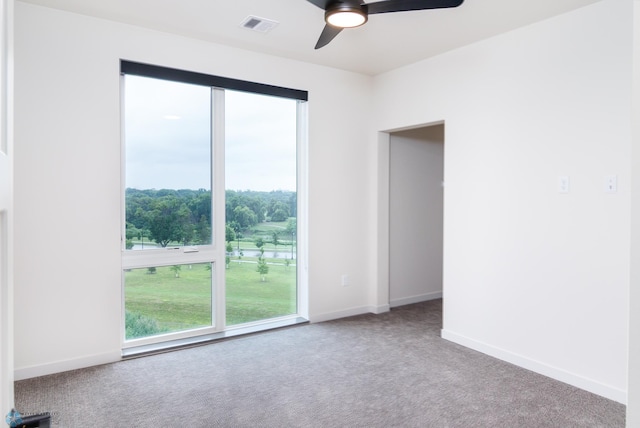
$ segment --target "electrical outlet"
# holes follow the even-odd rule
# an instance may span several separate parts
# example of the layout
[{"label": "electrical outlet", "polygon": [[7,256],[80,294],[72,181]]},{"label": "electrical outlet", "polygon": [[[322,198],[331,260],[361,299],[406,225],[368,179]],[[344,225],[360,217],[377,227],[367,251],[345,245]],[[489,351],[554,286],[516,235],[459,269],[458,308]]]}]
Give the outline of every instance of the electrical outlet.
[{"label": "electrical outlet", "polygon": [[350,285],[350,279],[348,274],[343,274],[341,277],[341,285],[345,287]]}]

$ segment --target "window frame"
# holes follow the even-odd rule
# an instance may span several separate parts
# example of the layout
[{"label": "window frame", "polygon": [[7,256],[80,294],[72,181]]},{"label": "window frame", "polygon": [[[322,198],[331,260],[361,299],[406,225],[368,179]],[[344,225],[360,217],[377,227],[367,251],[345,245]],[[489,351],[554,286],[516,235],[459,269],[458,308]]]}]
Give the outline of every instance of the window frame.
[{"label": "window frame", "polygon": [[230,90],[249,92],[257,94],[267,95],[304,101],[308,101],[308,91],[300,90],[265,84],[196,72],[148,64],[120,59],[120,71],[121,75],[127,74],[173,81]]},{"label": "window frame", "polygon": [[[243,333],[245,326],[225,326],[225,275],[224,262],[226,255],[225,241],[217,238],[225,236],[225,138],[224,123],[225,89],[297,100],[297,201],[298,205],[297,258],[297,314],[289,316],[253,323],[247,326],[249,332],[307,321],[308,316],[307,267],[307,185],[308,91],[294,89],[142,63],[120,59],[121,146],[121,252],[122,268],[121,273],[122,303],[121,330],[123,356],[136,354],[136,348],[142,352],[149,352],[149,345],[153,349],[160,349],[220,338]],[[126,213],[125,196],[126,188],[125,113],[124,109],[125,91],[125,75],[132,75],[211,87],[211,161],[212,175],[211,192],[212,244],[193,247],[164,248],[136,251],[126,250]],[[125,307],[124,272],[128,269],[191,263],[212,263],[211,292],[212,326],[127,340],[125,336]]]}]

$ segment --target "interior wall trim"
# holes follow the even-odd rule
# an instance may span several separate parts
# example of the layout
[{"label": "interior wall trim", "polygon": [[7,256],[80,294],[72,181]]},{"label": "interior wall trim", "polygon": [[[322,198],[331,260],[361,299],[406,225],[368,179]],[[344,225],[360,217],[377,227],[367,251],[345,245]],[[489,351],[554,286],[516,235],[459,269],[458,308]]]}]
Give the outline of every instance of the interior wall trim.
[{"label": "interior wall trim", "polygon": [[396,299],[390,301],[390,307],[392,308],[410,304],[418,303],[431,300],[440,299],[444,296],[442,290],[437,292],[431,292],[413,296]]},{"label": "interior wall trim", "polygon": [[117,362],[122,360],[121,353],[119,349],[114,352],[103,353],[66,360],[58,361],[41,365],[37,365],[19,368],[14,369],[14,377],[16,381],[54,374],[62,372]]},{"label": "interior wall trim", "polygon": [[347,317],[360,315],[369,313],[378,314],[384,313],[389,311],[389,305],[383,305],[379,306],[365,306],[355,307],[339,311],[325,313],[312,316],[309,321],[312,323],[324,322]]},{"label": "interior wall trim", "polygon": [[627,405],[627,391],[622,390],[576,374],[535,360],[500,348],[486,343],[475,340],[449,330],[444,329],[440,331],[442,338],[466,347],[526,369],[587,391],[623,404]]}]

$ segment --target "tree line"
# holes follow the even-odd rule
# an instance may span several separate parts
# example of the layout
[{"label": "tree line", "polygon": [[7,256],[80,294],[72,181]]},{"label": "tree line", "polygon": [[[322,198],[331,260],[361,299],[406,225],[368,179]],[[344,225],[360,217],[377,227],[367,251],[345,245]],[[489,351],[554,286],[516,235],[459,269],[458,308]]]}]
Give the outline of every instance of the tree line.
[{"label": "tree line", "polygon": [[[128,249],[133,248],[133,239],[152,241],[163,248],[172,243],[179,243],[183,245],[205,245],[211,243],[211,191],[203,189],[196,190],[186,189],[177,190],[163,189],[139,189],[127,188],[125,192],[126,222],[126,245]],[[225,195],[226,205],[225,210],[227,230],[232,230],[237,235],[264,221],[284,221],[297,215],[297,196],[295,192],[287,191],[274,191],[268,192],[227,190]]]}]

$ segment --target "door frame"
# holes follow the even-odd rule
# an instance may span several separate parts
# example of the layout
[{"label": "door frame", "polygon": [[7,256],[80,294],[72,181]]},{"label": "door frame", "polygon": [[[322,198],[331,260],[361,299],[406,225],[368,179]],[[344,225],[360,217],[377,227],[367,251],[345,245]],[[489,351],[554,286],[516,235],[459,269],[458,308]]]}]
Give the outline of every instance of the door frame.
[{"label": "door frame", "polygon": [[[377,140],[377,188],[375,205],[377,214],[377,232],[376,275],[377,280],[373,298],[373,304],[371,309],[373,313],[382,313],[390,310],[390,187],[390,154],[391,134],[402,131],[445,124],[444,119],[435,121],[378,131]],[[446,140],[446,126],[445,128],[445,142]],[[446,157],[446,144],[445,146],[445,159]],[[444,293],[444,282],[443,284],[443,295]]]}]

